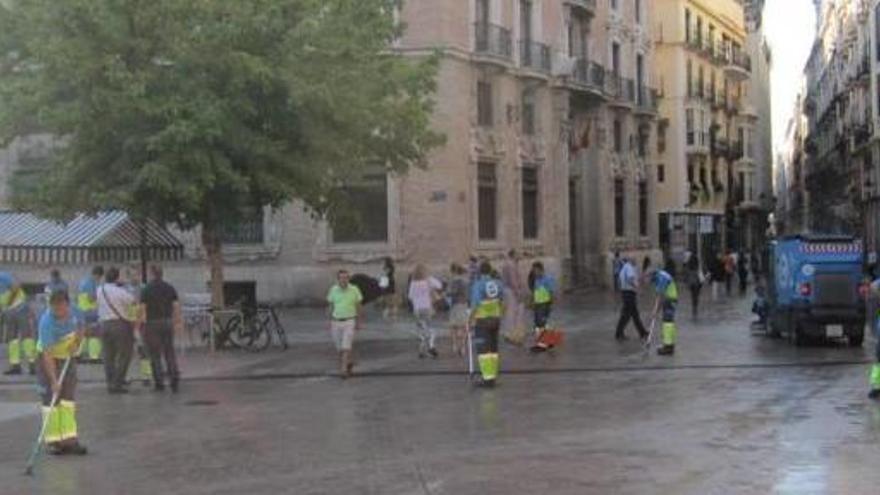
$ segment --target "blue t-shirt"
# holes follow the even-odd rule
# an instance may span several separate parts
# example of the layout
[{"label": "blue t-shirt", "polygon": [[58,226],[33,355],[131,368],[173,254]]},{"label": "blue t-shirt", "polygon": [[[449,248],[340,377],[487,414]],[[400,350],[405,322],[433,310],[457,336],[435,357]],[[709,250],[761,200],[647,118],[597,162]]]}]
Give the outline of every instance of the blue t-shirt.
[{"label": "blue t-shirt", "polygon": [[0,272],[0,295],[12,289],[15,285],[15,279],[10,273],[6,272]]},{"label": "blue t-shirt", "polygon": [[78,287],[78,292],[81,294],[88,294],[92,300],[97,299],[97,284],[92,276],[88,276],[81,281]]},{"label": "blue t-shirt", "polygon": [[671,300],[677,300],[678,296],[677,289],[674,285],[674,279],[669,273],[663,270],[658,270],[653,277],[653,284],[657,293]]},{"label": "blue t-shirt", "polygon": [[471,290],[470,301],[471,307],[475,312],[477,318],[499,318],[502,312],[501,299],[503,288],[502,282],[489,276],[483,276],[474,283]]},{"label": "blue t-shirt", "polygon": [[67,320],[58,320],[54,315],[50,309],[46,309],[40,318],[38,326],[38,337],[37,346],[38,350],[43,350],[51,348],[65,337],[77,331],[81,326],[81,319],[77,312],[71,308],[70,314]]},{"label": "blue t-shirt", "polygon": [[62,279],[56,280],[58,281],[51,280],[46,284],[45,288],[45,292],[49,295],[55,292],[68,292],[69,290],[67,282]]}]

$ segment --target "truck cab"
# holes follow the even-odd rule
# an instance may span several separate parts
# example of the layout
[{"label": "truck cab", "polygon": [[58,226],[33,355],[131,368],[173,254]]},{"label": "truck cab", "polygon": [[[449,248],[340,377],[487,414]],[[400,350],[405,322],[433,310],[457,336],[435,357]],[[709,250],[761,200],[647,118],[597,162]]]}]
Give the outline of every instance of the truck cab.
[{"label": "truck cab", "polygon": [[801,345],[811,339],[847,337],[850,346],[861,346],[864,338],[866,314],[863,284],[863,258],[861,241],[850,236],[802,234],[787,237],[771,242],[769,247],[768,264],[767,294],[770,332],[777,336],[786,335],[797,345]]}]

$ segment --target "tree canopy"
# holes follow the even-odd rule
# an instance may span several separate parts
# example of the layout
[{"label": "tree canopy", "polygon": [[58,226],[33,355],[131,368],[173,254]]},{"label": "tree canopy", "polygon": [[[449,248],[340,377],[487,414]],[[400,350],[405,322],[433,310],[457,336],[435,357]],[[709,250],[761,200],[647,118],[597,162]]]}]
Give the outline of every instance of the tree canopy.
[{"label": "tree canopy", "polygon": [[424,164],[425,154],[444,140],[430,128],[437,63],[437,57],[411,58],[394,53],[392,43],[402,30],[393,13],[400,0],[0,0],[0,145],[7,145],[17,137],[39,132],[60,137],[38,187],[14,198],[18,206],[62,219],[77,212],[117,208],[187,228],[200,225],[211,234],[220,222],[237,221],[245,210],[262,204],[277,207],[298,198],[317,212],[333,214],[345,206],[336,192],[343,181],[355,179],[367,168],[383,167],[395,173]]}]

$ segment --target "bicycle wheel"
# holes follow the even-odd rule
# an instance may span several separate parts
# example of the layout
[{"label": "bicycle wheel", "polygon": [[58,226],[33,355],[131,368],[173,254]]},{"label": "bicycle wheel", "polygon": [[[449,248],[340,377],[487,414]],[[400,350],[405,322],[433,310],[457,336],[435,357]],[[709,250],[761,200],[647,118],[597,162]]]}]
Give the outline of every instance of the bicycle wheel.
[{"label": "bicycle wheel", "polygon": [[223,338],[217,341],[227,342],[234,348],[249,348],[252,338],[245,324],[241,315],[235,315],[226,322],[223,333]]},{"label": "bicycle wheel", "polygon": [[264,314],[257,313],[250,322],[251,329],[250,334],[250,345],[246,348],[251,351],[258,352],[265,350],[270,346],[272,341],[271,330],[268,324],[268,317]]}]

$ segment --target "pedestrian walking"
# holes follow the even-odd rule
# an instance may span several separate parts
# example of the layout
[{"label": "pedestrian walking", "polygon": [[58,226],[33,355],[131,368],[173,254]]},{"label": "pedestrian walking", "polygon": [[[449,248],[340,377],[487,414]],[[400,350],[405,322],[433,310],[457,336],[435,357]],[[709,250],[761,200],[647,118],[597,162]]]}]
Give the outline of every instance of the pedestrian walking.
[{"label": "pedestrian walking", "polygon": [[748,269],[749,266],[748,261],[744,253],[740,252],[737,261],[737,267],[740,295],[743,296],[746,294],[747,289],[749,272]]},{"label": "pedestrian walking", "polygon": [[502,267],[501,278],[504,290],[504,316],[502,320],[501,333],[506,341],[517,346],[521,346],[526,338],[526,327],[525,318],[526,308],[525,303],[528,298],[528,288],[524,282],[520,266],[520,257],[516,250],[510,250]]},{"label": "pedestrian walking", "polygon": [[395,265],[392,257],[385,257],[383,264],[382,272],[379,278],[379,286],[381,290],[381,302],[383,309],[383,318],[387,320],[397,318],[398,305],[397,301],[395,275]]},{"label": "pedestrian walking", "polygon": [[470,300],[472,310],[470,323],[474,333],[474,341],[481,378],[477,385],[485,387],[494,387],[499,373],[500,358],[498,352],[498,339],[503,311],[503,287],[501,281],[492,275],[494,270],[488,261],[483,261],[480,266],[480,276],[472,288]]},{"label": "pedestrian walking", "polygon": [[467,343],[467,326],[469,315],[468,307],[469,291],[469,282],[466,270],[458,264],[454,263],[450,266],[451,277],[447,289],[447,296],[451,302],[451,306],[449,318],[450,332],[452,343],[452,353],[464,357]]},{"label": "pedestrian walking", "polygon": [[717,301],[720,296],[721,287],[725,280],[724,257],[722,253],[719,253],[712,261],[710,265],[710,270],[712,286],[712,300]]},{"label": "pedestrian walking", "polygon": [[[49,453],[53,455],[85,455],[88,449],[78,441],[75,394],[77,383],[76,363],[73,358],[80,347],[84,334],[84,322],[74,314],[70,307],[69,294],[65,291],[56,291],[49,296],[49,306],[41,316],[39,322],[37,348],[40,353],[40,364],[38,368],[37,379],[42,405],[43,420],[45,424],[44,439]],[[61,372],[65,362],[69,362],[62,381]]]},{"label": "pedestrian walking", "polygon": [[732,291],[732,283],[734,275],[736,271],[736,260],[732,252],[728,249],[722,259],[724,272],[724,280],[727,296],[730,296]]},{"label": "pedestrian walking", "polygon": [[620,271],[619,282],[622,304],[620,316],[616,330],[615,339],[619,341],[627,340],[624,330],[632,319],[641,338],[646,338],[648,334],[643,325],[638,308],[637,300],[639,287],[639,278],[634,265],[630,258],[625,258],[623,266]]},{"label": "pedestrian walking", "polygon": [[180,372],[175,354],[174,341],[175,333],[182,332],[183,327],[181,307],[176,289],[164,280],[163,268],[154,264],[150,269],[151,279],[142,291],[140,316],[144,319],[143,334],[149,357],[154,390],[160,392],[165,390],[166,379],[173,394],[179,390]]},{"label": "pedestrian walking", "polygon": [[705,278],[702,272],[698,256],[692,254],[685,265],[685,281],[689,290],[691,299],[692,318],[697,319],[699,312],[699,307],[701,291]]},{"label": "pedestrian walking", "polygon": [[69,287],[67,282],[63,278],[59,270],[53,268],[50,272],[50,277],[44,288],[44,292],[47,297],[51,296],[52,293],[61,291],[69,293]]},{"label": "pedestrian walking", "polygon": [[662,341],[662,345],[658,350],[658,355],[670,355],[674,354],[677,337],[677,328],[675,324],[676,309],[678,301],[678,289],[673,277],[665,270],[660,269],[652,272],[649,278],[656,294],[656,299],[653,318],[661,317],[662,324],[661,329]]},{"label": "pedestrian walking", "polygon": [[615,251],[613,256],[612,265],[612,275],[613,285],[615,293],[619,292],[620,288],[619,281],[619,275],[624,263],[623,259],[621,257],[620,251]]},{"label": "pedestrian walking", "polygon": [[100,332],[97,297],[97,290],[104,276],[104,268],[96,265],[92,270],[90,275],[82,279],[79,284],[76,304],[86,326],[85,346],[79,350],[86,353],[85,362],[95,364],[100,363],[102,358],[102,342]]},{"label": "pedestrian walking", "polygon": [[536,343],[532,348],[532,352],[543,352],[549,350],[552,346],[540,338],[548,328],[548,324],[556,294],[556,283],[552,276],[545,273],[544,265],[540,262],[535,262],[532,266],[529,277],[529,288],[531,292],[531,302],[534,319],[534,328]]},{"label": "pedestrian walking", "polygon": [[[875,361],[871,368],[869,376],[869,383],[870,389],[868,397],[872,399],[880,399],[880,311],[876,311],[874,315],[872,325],[875,335]],[[871,293],[876,297],[880,296],[880,278],[875,278],[870,285]],[[877,277],[872,270],[871,276]]]},{"label": "pedestrian walking", "polygon": [[120,285],[120,274],[118,268],[112,267],[107,271],[104,283],[97,290],[98,313],[104,350],[104,366],[107,389],[110,394],[119,394],[128,393],[126,378],[131,361],[134,343],[135,321],[132,317],[131,308],[137,303],[133,296]]},{"label": "pedestrian walking", "polygon": [[350,283],[350,273],[346,270],[340,270],[337,274],[337,282],[328,292],[327,299],[331,321],[330,327],[332,335],[339,357],[340,374],[342,378],[347,378],[352,375],[354,364],[352,355],[355,332],[359,326],[359,319],[361,314],[363,297],[359,289]]},{"label": "pedestrian walking", "polygon": [[434,303],[443,287],[440,281],[429,275],[425,266],[420,264],[415,268],[408,292],[408,298],[412,305],[417,327],[417,332],[420,340],[418,354],[419,358],[425,358],[428,354],[437,359],[438,353],[435,346],[436,336],[436,330],[431,324],[431,320],[434,314]]},{"label": "pedestrian walking", "polygon": [[141,312],[140,300],[142,295],[143,285],[137,270],[130,267],[126,268],[124,288],[131,294],[137,304],[131,306],[129,316],[132,321],[141,323],[134,335],[135,339],[135,349],[138,359],[139,378],[145,387],[150,387],[153,376],[151,361],[144,336],[143,316]]},{"label": "pedestrian walking", "polygon": [[26,360],[30,375],[35,374],[36,346],[36,341],[34,337],[33,318],[32,309],[26,293],[13,275],[7,272],[0,272],[0,311],[2,311],[7,333],[8,368],[3,375],[19,375],[23,373],[22,359]]}]

